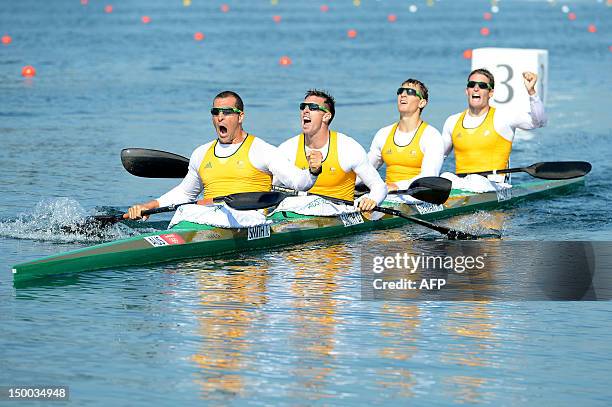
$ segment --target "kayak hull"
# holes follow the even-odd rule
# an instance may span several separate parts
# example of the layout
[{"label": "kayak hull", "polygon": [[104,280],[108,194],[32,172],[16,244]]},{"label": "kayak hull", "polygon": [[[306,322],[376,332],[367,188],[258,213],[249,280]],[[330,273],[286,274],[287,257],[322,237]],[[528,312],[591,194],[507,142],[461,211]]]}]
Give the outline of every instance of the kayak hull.
[{"label": "kayak hull", "polygon": [[[217,257],[226,254],[266,248],[287,246],[314,240],[334,238],[363,232],[398,227],[410,221],[386,214],[378,220],[371,220],[369,214],[355,214],[331,217],[306,216],[283,212],[274,214],[271,218],[273,224],[249,228],[227,229],[183,222],[168,230],[160,231],[49,256],[13,266],[14,284],[35,279],[101,269],[151,264],[193,258]],[[490,192],[479,194],[454,191],[444,205],[419,204],[415,205],[385,203],[384,206],[392,206],[406,214],[428,220],[435,220],[478,210],[496,209],[515,204],[522,200],[536,198],[565,191],[583,184],[583,177],[569,180],[538,181],[517,185],[503,193]]]}]

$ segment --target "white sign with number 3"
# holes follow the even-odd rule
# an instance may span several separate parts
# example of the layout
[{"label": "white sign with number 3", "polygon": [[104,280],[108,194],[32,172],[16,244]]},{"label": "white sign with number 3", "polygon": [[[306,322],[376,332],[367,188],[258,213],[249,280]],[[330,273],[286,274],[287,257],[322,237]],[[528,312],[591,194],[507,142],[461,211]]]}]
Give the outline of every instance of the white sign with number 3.
[{"label": "white sign with number 3", "polygon": [[529,97],[524,85],[523,72],[528,71],[536,73],[538,77],[536,91],[542,101],[546,104],[548,75],[548,51],[539,49],[496,48],[481,48],[473,50],[472,59],[472,69],[485,68],[493,73],[495,80],[494,96],[490,105],[497,107],[515,106],[519,110],[529,111]]}]

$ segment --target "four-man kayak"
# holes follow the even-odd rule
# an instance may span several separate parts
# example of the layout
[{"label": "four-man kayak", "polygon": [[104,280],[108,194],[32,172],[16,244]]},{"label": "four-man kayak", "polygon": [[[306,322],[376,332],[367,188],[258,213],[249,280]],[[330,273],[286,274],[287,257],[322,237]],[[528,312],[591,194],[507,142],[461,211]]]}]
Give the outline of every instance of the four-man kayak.
[{"label": "four-man kayak", "polygon": [[[406,224],[408,220],[386,214],[378,220],[371,220],[369,214],[353,213],[332,217],[306,216],[288,212],[281,212],[271,215],[272,224],[238,229],[226,229],[182,221],[170,229],[141,235],[50,256],[14,265],[12,270],[15,283],[46,277],[102,269],[167,262],[181,259],[213,257],[234,252],[291,245],[308,241],[338,237],[373,230],[391,228]],[[471,193],[453,189],[450,198],[442,205],[424,204],[393,204],[386,202],[382,206],[390,206],[406,214],[428,220],[440,219],[471,211],[500,208],[524,199],[538,198],[583,184],[584,177],[571,179],[538,181],[515,185],[501,192]]]}]

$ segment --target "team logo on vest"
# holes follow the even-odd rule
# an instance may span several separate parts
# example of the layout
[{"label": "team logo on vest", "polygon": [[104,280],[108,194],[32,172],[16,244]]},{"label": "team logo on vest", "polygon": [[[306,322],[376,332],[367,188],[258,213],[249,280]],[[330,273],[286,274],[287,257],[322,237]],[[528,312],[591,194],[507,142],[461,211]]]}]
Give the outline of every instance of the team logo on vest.
[{"label": "team logo on vest", "polygon": [[245,166],[245,162],[241,160],[238,160],[237,163],[237,167],[240,168],[244,168]]},{"label": "team logo on vest", "polygon": [[412,150],[410,151],[410,155],[416,156],[415,155],[417,154],[416,150]]},{"label": "team logo on vest", "polygon": [[204,168],[206,169],[210,169],[213,168],[212,163],[209,161],[205,166]]},{"label": "team logo on vest", "polygon": [[330,172],[332,173],[336,172],[336,168],[334,167],[330,167]]},{"label": "team logo on vest", "polygon": [[392,154],[392,152],[393,154],[392,149],[389,148],[386,152],[385,150],[385,154]]}]

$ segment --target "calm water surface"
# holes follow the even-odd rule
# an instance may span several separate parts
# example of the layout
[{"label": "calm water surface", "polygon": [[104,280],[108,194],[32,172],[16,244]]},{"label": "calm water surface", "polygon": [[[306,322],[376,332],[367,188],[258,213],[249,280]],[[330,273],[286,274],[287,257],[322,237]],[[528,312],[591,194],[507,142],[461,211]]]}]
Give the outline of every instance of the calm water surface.
[{"label": "calm water surface", "polygon": [[[612,240],[609,179],[612,124],[608,106],[612,92],[612,9],[602,1],[506,1],[488,23],[481,16],[490,9],[490,1],[413,1],[419,10],[412,14],[404,1],[329,2],[329,12],[323,13],[318,2],[227,1],[231,11],[221,14],[219,1],[195,1],[187,8],[179,1],[117,1],[111,14],[104,13],[105,2],[5,0],[0,8],[0,33],[11,35],[13,43],[0,46],[0,321],[0,385],[70,385],[71,399],[81,405],[146,405],[152,399],[164,404],[336,404],[390,402],[425,404],[479,403],[501,405],[609,405],[612,338],[610,305],[606,302],[361,302],[360,253],[376,254],[385,242],[437,237],[414,226],[283,249],[130,269],[98,271],[17,289],[12,287],[11,264],[95,243],[81,236],[64,236],[58,227],[77,217],[154,198],[173,186],[176,181],[135,178],[122,169],[118,153],[125,147],[151,147],[185,155],[214,136],[207,110],[214,95],[225,88],[237,90],[246,102],[246,130],[276,144],[300,131],[297,105],[308,87],[328,88],[338,101],[335,126],[367,147],[377,129],[395,120],[395,89],[406,77],[418,77],[430,87],[430,101],[423,118],[439,129],[448,115],[464,108],[463,86],[471,63],[461,57],[464,49],[488,46],[549,49],[548,126],[514,142],[513,163],[524,166],[538,161],[587,160],[594,166],[585,186],[572,194],[521,204],[519,208],[464,216],[442,222],[459,228],[494,219],[502,222],[506,240]],[[124,226],[111,230],[104,241],[145,231]],[[29,63],[39,71],[35,78],[25,79],[18,74]],[[564,3],[578,16],[572,23],[560,9]],[[290,55],[292,66],[280,67],[278,59]],[[200,44],[192,39],[197,30],[207,36]],[[492,32],[487,38],[478,33],[485,24]],[[348,28],[359,32],[355,39],[346,38]],[[151,24],[141,24],[143,14],[151,17]],[[394,24],[387,22],[389,13],[398,16]],[[589,24],[597,26],[596,34],[586,31]],[[271,16],[283,16],[276,25]]]}]

